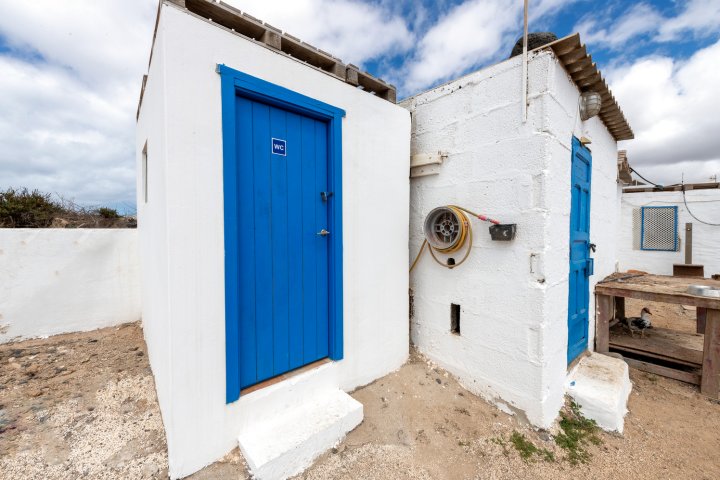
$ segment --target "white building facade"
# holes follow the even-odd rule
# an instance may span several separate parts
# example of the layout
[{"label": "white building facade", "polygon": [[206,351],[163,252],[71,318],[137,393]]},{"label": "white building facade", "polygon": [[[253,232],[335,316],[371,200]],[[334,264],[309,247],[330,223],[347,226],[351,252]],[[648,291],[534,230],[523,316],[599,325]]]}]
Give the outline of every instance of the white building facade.
[{"label": "white building facade", "polygon": [[[143,326],[168,441],[170,476],[176,478],[187,476],[236,448],[239,437],[249,438],[270,424],[276,439],[254,456],[268,462],[280,454],[272,449],[298,432],[282,417],[369,382],[400,367],[408,357],[408,178],[410,115],[405,109],[338,78],[345,70],[322,71],[270,46],[277,40],[296,48],[301,42],[269,30],[270,42],[255,41],[226,26],[235,23],[261,29],[261,24],[215,2],[165,1],[160,6],[150,65],[138,113],[137,136],[139,249],[141,261]],[[312,461],[312,453],[287,460],[296,471]],[[378,214],[395,220],[382,225],[382,248],[378,248]],[[293,472],[266,469],[260,478],[279,478]],[[349,422],[337,428],[351,429],[362,419],[362,406]]]},{"label": "white building facade", "polygon": [[[464,264],[449,270],[426,258],[420,260],[409,280],[413,294],[412,342],[425,354],[458,377],[467,388],[506,409],[526,416],[533,425],[549,427],[563,404],[568,363],[578,356],[569,352],[569,304],[585,311],[587,324],[578,351],[593,349],[595,308],[592,292],[595,282],[616,271],[616,242],[620,212],[620,189],[617,180],[617,139],[628,135],[613,134],[598,116],[582,122],[577,113],[581,91],[551,47],[531,52],[528,67],[527,121],[522,120],[522,56],[515,57],[400,102],[412,113],[412,155],[440,152],[445,159],[434,174],[411,179],[410,251],[413,258],[423,242],[423,222],[430,210],[443,205],[458,205],[518,227],[513,241],[491,241],[487,223],[472,219],[474,231],[471,255]],[[592,259],[579,273],[587,282],[571,296],[570,243],[571,216],[584,216],[589,225],[589,240],[585,234],[585,246]],[[588,188],[583,201],[573,207],[573,157],[577,146],[592,160],[585,173]],[[451,330],[451,305],[459,306],[460,326]],[[585,150],[578,139],[592,140]]]},{"label": "white building facade", "polygon": [[[704,266],[705,276],[720,274],[720,208],[720,187],[695,189],[688,187],[683,200],[683,191],[675,189],[667,191],[641,191],[647,189],[640,187],[629,187],[623,192],[618,243],[618,250],[620,270],[634,269],[654,274],[673,275],[673,265],[685,263],[685,251],[687,247],[688,239],[686,224],[692,224],[692,263]],[[662,231],[675,237],[674,245],[651,245],[646,237],[644,243],[642,236],[650,234],[641,226],[643,209],[647,213],[655,213],[658,208],[676,214],[660,218]]]}]

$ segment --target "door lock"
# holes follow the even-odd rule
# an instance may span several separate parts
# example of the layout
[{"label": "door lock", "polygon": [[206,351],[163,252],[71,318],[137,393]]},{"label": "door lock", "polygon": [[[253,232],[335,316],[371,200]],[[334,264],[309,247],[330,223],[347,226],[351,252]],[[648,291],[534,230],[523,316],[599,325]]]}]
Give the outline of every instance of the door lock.
[{"label": "door lock", "polygon": [[325,229],[321,229],[321,231],[316,233],[318,234],[316,235],[322,236],[326,236],[330,234],[330,232]]},{"label": "door lock", "polygon": [[320,193],[321,199],[323,202],[327,202],[329,197],[333,195],[333,192],[329,192],[323,191],[321,192]]}]

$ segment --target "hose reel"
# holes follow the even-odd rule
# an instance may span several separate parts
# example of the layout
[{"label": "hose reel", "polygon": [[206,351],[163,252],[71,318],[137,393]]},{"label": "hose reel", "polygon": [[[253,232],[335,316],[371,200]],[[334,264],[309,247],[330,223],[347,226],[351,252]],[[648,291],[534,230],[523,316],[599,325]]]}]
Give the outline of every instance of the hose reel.
[{"label": "hose reel", "polygon": [[432,210],[427,216],[424,223],[424,235],[431,247],[443,253],[450,253],[461,247],[464,244],[467,233],[470,228],[468,219],[462,210],[451,206],[445,207],[438,207]]},{"label": "hose reel", "polygon": [[[435,208],[426,216],[423,227],[423,231],[425,238],[418,253],[410,268],[411,272],[419,260],[426,246],[436,263],[444,267],[451,269],[460,265],[466,261],[471,251],[472,245],[472,228],[468,214],[481,220],[492,223],[491,235],[495,241],[494,227],[512,227],[512,237],[514,237],[515,225],[501,225],[499,221],[480,214],[475,213],[465,208],[454,205],[448,205]],[[461,260],[456,262],[451,258],[446,262],[442,262],[437,258],[436,253],[451,254],[459,251],[465,246],[465,253]]]}]

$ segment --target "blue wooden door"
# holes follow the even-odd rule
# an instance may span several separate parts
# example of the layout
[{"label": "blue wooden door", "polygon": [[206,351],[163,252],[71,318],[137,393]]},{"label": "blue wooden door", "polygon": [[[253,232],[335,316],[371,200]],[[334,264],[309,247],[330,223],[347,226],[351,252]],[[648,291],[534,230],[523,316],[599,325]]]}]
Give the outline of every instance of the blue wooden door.
[{"label": "blue wooden door", "polygon": [[239,317],[240,388],[244,388],[329,356],[328,254],[329,235],[317,234],[328,229],[328,200],[320,194],[328,190],[328,123],[238,96],[236,110],[238,181],[238,205]]},{"label": "blue wooden door", "polygon": [[593,261],[590,257],[590,241],[589,237],[590,217],[590,193],[592,160],[590,151],[573,136],[572,143],[571,192],[571,199],[569,251],[570,263],[568,319],[568,341],[567,358],[568,364],[585,350],[588,343],[589,277],[593,272]]}]

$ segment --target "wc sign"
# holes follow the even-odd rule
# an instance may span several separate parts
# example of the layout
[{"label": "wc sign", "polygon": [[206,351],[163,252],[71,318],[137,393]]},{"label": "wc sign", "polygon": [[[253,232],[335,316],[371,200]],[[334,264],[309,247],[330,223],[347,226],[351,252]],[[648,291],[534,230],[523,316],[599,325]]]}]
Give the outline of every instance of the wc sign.
[{"label": "wc sign", "polygon": [[280,155],[282,156],[286,156],[286,140],[280,139],[272,138],[272,154]]}]

